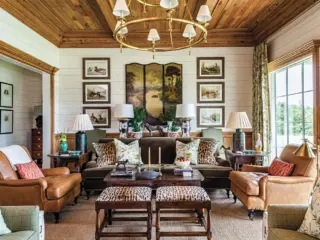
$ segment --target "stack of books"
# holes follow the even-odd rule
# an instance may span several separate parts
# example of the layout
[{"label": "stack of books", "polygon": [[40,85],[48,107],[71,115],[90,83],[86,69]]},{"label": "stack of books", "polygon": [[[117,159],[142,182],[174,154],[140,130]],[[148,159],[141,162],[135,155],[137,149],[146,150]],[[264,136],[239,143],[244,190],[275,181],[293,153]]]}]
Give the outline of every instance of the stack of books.
[{"label": "stack of books", "polygon": [[193,172],[193,169],[190,167],[186,168],[183,168],[185,169],[179,168],[174,168],[174,175],[183,176],[192,176]]}]

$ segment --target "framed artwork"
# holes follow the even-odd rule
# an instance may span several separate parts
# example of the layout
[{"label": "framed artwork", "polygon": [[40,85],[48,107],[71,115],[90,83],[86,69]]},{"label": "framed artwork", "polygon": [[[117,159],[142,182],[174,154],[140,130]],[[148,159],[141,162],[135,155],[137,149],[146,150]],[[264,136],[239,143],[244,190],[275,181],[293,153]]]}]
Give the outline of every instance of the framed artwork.
[{"label": "framed artwork", "polygon": [[223,82],[198,82],[197,85],[197,103],[224,103],[225,101],[225,83]]},{"label": "framed artwork", "polygon": [[83,112],[84,114],[88,114],[92,123],[94,128],[110,128],[111,126],[111,108],[109,107],[83,107]]},{"label": "framed artwork", "polygon": [[0,109],[0,115],[1,119],[0,124],[0,134],[9,134],[13,133],[13,110]]},{"label": "framed artwork", "polygon": [[101,82],[84,82],[83,85],[83,104],[106,104],[111,103],[111,89],[110,84],[109,82],[105,83]]},{"label": "framed artwork", "polygon": [[224,127],[225,125],[225,110],[224,106],[197,106],[197,126],[201,128],[202,127]]},{"label": "framed artwork", "polygon": [[155,124],[154,120],[156,119],[168,109],[172,106],[175,106],[182,103],[182,65],[175,63],[164,64],[152,63],[144,65],[138,63],[126,64],[126,103],[133,104],[134,108],[142,106],[146,108],[148,115],[147,123]]},{"label": "framed artwork", "polygon": [[224,79],[225,73],[225,61],[224,57],[198,57],[197,60],[197,78],[200,79]]},{"label": "framed artwork", "polygon": [[110,58],[83,58],[83,79],[110,79]]},{"label": "framed artwork", "polygon": [[8,83],[0,82],[0,93],[1,91],[0,100],[0,107],[14,108],[13,107],[13,85]]}]

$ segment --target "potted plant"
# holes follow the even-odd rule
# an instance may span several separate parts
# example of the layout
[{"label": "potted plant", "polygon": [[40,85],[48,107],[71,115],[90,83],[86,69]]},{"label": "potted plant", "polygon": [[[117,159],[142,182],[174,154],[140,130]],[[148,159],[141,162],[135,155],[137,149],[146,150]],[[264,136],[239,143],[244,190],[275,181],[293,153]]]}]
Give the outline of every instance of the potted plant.
[{"label": "potted plant", "polygon": [[178,137],[178,133],[179,129],[174,122],[173,124],[172,122],[172,125],[168,132],[168,137],[176,138]]},{"label": "potted plant", "polygon": [[60,143],[60,152],[67,152],[68,150],[67,135],[66,133],[60,133],[58,140]]},{"label": "potted plant", "polygon": [[168,132],[169,132],[172,126],[174,119],[175,119],[176,109],[174,106],[171,106],[165,110],[165,114],[161,114],[159,118],[163,123],[167,123],[168,127]]},{"label": "potted plant", "polygon": [[131,136],[136,139],[140,139],[142,137],[141,124],[137,123],[139,122],[134,121],[133,123],[132,130],[132,134]]},{"label": "potted plant", "polygon": [[142,137],[142,128],[141,126],[144,121],[145,120],[147,116],[147,112],[145,108],[143,107],[136,107],[138,108],[134,108],[134,111],[133,126],[135,123],[139,125],[141,134]]}]

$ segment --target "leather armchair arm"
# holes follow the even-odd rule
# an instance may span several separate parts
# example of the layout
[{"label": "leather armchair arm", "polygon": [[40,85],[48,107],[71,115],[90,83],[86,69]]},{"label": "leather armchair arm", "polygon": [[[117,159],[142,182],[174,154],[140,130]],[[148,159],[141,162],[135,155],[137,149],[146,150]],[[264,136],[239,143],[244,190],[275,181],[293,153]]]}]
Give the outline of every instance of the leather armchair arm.
[{"label": "leather armchair arm", "polygon": [[42,210],[44,205],[47,200],[46,196],[47,182],[44,178],[40,179],[30,179],[8,180],[0,180],[0,192],[4,193],[6,194],[0,194],[0,205],[5,206],[15,206],[34,205],[38,205]]},{"label": "leather armchair arm", "polygon": [[246,172],[255,172],[268,173],[268,167],[261,166],[255,165],[250,165],[244,164],[241,169],[241,171]]},{"label": "leather armchair arm", "polygon": [[268,228],[278,228],[292,230],[297,230],[300,226],[302,224],[303,220],[308,208],[308,204],[304,205],[280,204],[282,205],[272,205],[268,206]]},{"label": "leather armchair arm", "polygon": [[70,172],[69,168],[65,167],[59,167],[61,168],[57,168],[41,169],[41,170],[45,176],[53,176],[66,175],[70,174]]},{"label": "leather armchair arm", "polygon": [[265,201],[265,208],[271,204],[307,204],[315,180],[311,177],[297,176],[265,176],[260,179],[259,184],[260,189],[259,194],[260,198]]}]

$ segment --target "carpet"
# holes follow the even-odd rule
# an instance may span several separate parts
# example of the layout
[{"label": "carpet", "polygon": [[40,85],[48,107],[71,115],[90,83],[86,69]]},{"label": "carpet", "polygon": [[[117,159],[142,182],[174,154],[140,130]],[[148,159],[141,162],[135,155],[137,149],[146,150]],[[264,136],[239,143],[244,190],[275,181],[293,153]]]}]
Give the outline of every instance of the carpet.
[{"label": "carpet", "polygon": [[[209,193],[212,203],[212,226],[214,240],[260,240],[262,237],[262,212],[256,213],[254,221],[250,221],[247,216],[247,211],[241,202],[233,203],[233,197],[227,198],[225,190],[216,190]],[[88,200],[81,196],[77,205],[69,206],[65,207],[61,214],[61,222],[58,224],[54,224],[54,218],[52,214],[46,214],[45,232],[46,240],[94,240],[95,226],[95,216],[94,203],[98,193]],[[196,231],[205,229],[193,223],[171,222],[161,222],[161,228],[165,231],[183,231],[186,229]],[[145,231],[146,222],[139,222],[114,222],[109,231]],[[181,240],[198,240],[207,239],[204,237],[163,237],[162,240],[174,239]],[[152,239],[155,239],[155,219],[153,220]],[[147,239],[145,238],[111,238],[114,239]]]}]

